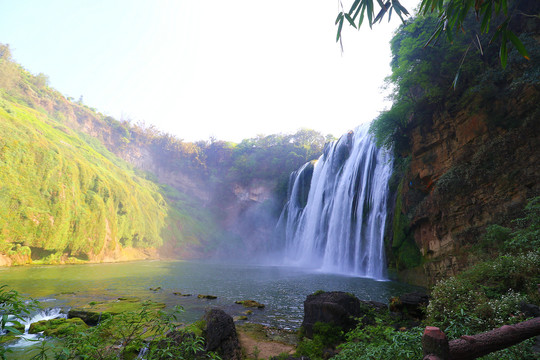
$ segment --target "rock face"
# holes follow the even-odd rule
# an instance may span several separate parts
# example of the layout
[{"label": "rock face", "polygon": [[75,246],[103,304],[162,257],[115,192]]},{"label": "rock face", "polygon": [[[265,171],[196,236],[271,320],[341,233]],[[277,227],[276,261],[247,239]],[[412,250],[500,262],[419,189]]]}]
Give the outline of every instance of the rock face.
[{"label": "rock face", "polygon": [[[484,234],[486,226],[493,224],[511,226],[510,220],[519,216],[528,199],[540,195],[540,122],[538,118],[538,106],[540,95],[538,88],[531,87],[520,90],[519,94],[491,104],[496,113],[486,107],[478,109],[470,107],[435,114],[431,120],[415,124],[412,119],[407,135],[410,140],[410,166],[402,184],[401,198],[403,202],[402,214],[406,214],[410,220],[410,231],[424,259],[423,272],[430,284],[444,277],[454,275],[475,261],[468,256],[467,249]],[[504,118],[508,125],[502,126],[495,120],[495,116]]]},{"label": "rock face", "polygon": [[363,302],[351,294],[338,291],[326,292],[316,293],[308,296],[304,303],[304,317],[302,327],[307,337],[312,339],[313,335],[313,327],[317,322],[328,323],[341,328],[345,331],[347,331],[355,327],[357,323],[356,318],[366,315],[369,309],[373,308],[377,310],[387,309],[386,305],[374,302]]},{"label": "rock face", "polygon": [[204,319],[206,322],[206,327],[204,332],[204,336],[206,340],[206,350],[216,352],[220,355],[222,359],[239,360],[241,359],[241,355],[240,346],[233,318],[222,310],[218,309],[211,309],[206,312]]}]

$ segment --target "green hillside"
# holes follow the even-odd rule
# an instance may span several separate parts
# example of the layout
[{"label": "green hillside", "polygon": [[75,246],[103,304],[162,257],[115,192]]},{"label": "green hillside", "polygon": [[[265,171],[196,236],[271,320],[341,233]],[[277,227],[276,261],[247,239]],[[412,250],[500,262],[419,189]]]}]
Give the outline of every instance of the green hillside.
[{"label": "green hillside", "polygon": [[39,79],[4,57],[0,62],[0,72],[3,82],[0,88],[0,255],[10,258],[13,263],[41,262],[45,263],[112,260],[151,257],[157,254],[156,249],[167,243],[168,246],[185,252],[187,248],[197,248],[201,241],[209,239],[215,231],[210,214],[200,208],[187,196],[149,180],[147,175],[134,168],[111,153],[96,139],[68,128],[65,121],[69,108],[59,111],[48,111],[36,105],[41,100],[55,98],[55,107],[69,102]]}]

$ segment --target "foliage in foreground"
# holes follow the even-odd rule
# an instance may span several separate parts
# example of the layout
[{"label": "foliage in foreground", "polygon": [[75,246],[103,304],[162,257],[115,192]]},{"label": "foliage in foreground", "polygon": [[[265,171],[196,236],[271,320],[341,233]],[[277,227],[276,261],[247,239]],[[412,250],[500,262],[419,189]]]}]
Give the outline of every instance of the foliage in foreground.
[{"label": "foliage in foreground", "polygon": [[[82,327],[74,327],[69,331],[63,332],[60,341],[51,341],[43,340],[33,359],[54,359],[59,360],[82,359],[98,359],[102,360],[125,359],[135,359],[141,352],[146,360],[159,359],[220,359],[215,353],[206,353],[204,349],[204,339],[185,329],[178,329],[176,314],[183,309],[177,307],[173,313],[166,313],[162,311],[155,311],[149,303],[145,303],[140,310],[120,313],[103,319],[98,325],[81,331]],[[28,302],[13,290],[7,290],[5,285],[0,287],[0,334],[9,333],[20,336],[21,332],[11,324],[21,321],[37,308],[37,301]],[[10,349],[5,347],[0,347],[0,359],[6,359]]]},{"label": "foliage in foreground", "polygon": [[[503,68],[507,65],[508,47],[509,43],[513,45],[525,59],[529,59],[529,55],[524,45],[511,30],[509,26],[512,19],[515,23],[518,13],[512,11],[513,0],[492,0],[476,1],[448,0],[444,1],[436,0],[421,0],[419,7],[419,14],[426,15],[435,13],[438,19],[436,28],[429,35],[429,39],[422,44],[427,45],[438,38],[443,31],[448,41],[453,42],[455,37],[460,35],[465,36],[459,33],[468,31],[476,34],[478,46],[482,47],[478,35],[489,33],[490,29],[498,29],[490,38],[490,42],[500,42],[499,57]],[[360,29],[366,16],[370,27],[375,23],[381,21],[388,14],[389,21],[393,11],[404,22],[404,17],[409,16],[409,12],[398,0],[386,1],[377,0],[379,7],[377,14],[375,10],[376,4],[374,0],[354,0],[351,5],[350,9],[347,13],[341,4],[341,10],[336,20],[338,27],[336,41],[340,40],[343,24],[346,19],[350,26]],[[476,24],[472,25],[466,22],[467,17],[472,17],[473,12],[476,19]],[[532,13],[526,16],[533,17],[538,16]]]},{"label": "foliage in foreground", "polygon": [[85,331],[71,334],[63,339],[61,349],[53,349],[55,359],[124,359],[135,358],[142,351],[145,359],[177,359],[218,358],[215,354],[204,355],[204,339],[182,330],[177,330],[176,315],[159,311],[155,312],[146,305],[140,311],[132,312],[124,312],[104,320],[100,324]]}]

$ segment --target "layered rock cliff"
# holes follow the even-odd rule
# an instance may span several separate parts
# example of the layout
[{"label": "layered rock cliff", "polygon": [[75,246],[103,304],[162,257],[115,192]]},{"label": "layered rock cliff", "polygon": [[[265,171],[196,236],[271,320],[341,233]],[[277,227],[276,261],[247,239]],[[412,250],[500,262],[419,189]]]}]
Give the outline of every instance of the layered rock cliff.
[{"label": "layered rock cliff", "polygon": [[510,220],[519,216],[528,199],[540,195],[540,113],[538,105],[540,101],[540,90],[529,87],[505,105],[500,104],[501,110],[507,112],[507,116],[522,124],[516,127],[507,129],[489,125],[489,115],[485,112],[471,114],[466,108],[454,114],[439,114],[429,123],[411,127],[410,136],[412,146],[410,168],[405,177],[402,190],[404,212],[411,214],[410,230],[424,258],[423,270],[429,281],[433,282],[445,276],[455,274],[475,260],[467,255],[471,245],[476,243],[485,231],[486,226],[492,224],[511,225]]}]

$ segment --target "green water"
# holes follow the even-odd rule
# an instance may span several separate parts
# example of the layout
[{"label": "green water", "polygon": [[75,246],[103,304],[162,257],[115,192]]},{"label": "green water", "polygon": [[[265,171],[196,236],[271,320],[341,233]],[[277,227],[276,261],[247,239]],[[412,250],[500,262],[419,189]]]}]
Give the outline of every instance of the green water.
[{"label": "green water", "polygon": [[[232,315],[239,315],[246,309],[233,303],[238,300],[253,299],[266,305],[264,310],[255,310],[249,320],[274,326],[291,329],[299,328],[303,315],[303,302],[307,295],[319,290],[331,291],[336,290],[349,292],[361,299],[387,302],[390,297],[414,290],[410,285],[390,281],[382,282],[369,279],[315,272],[294,268],[216,264],[200,262],[168,261],[146,261],[125,263],[53,266],[37,266],[0,268],[0,283],[5,284],[23,294],[42,301],[45,306],[67,308],[105,299],[113,299],[123,296],[133,296],[163,302],[170,306],[181,305],[186,309],[181,318],[186,322],[191,322],[200,318],[206,308],[214,306],[223,308]],[[216,300],[197,299],[197,294],[209,294],[217,296]],[[194,294],[190,297],[178,297],[173,292]],[[162,287],[157,293],[148,289]]]},{"label": "green water", "polygon": [[[22,294],[39,300],[44,308],[61,308],[65,313],[71,307],[87,304],[91,301],[107,300],[125,296],[133,296],[165,303],[171,308],[175,305],[181,305],[185,310],[179,318],[183,322],[190,323],[199,319],[209,307],[220,307],[232,316],[241,315],[246,309],[234,301],[251,299],[267,305],[264,309],[254,309],[248,321],[289,329],[299,329],[303,316],[303,302],[308,295],[318,290],[332,291],[337,290],[352,293],[361,299],[387,302],[390,297],[418,289],[409,285],[390,281],[382,282],[369,279],[309,271],[295,268],[216,264],[200,262],[166,261],[146,261],[125,263],[49,266],[35,266],[0,268],[0,284],[5,284]],[[36,343],[22,340],[10,345],[13,352],[9,359],[29,359],[35,351]],[[206,294],[218,296],[216,300],[198,299],[197,294]],[[176,296],[173,292],[193,295],[188,297]],[[149,290],[161,286],[159,291]]]}]

